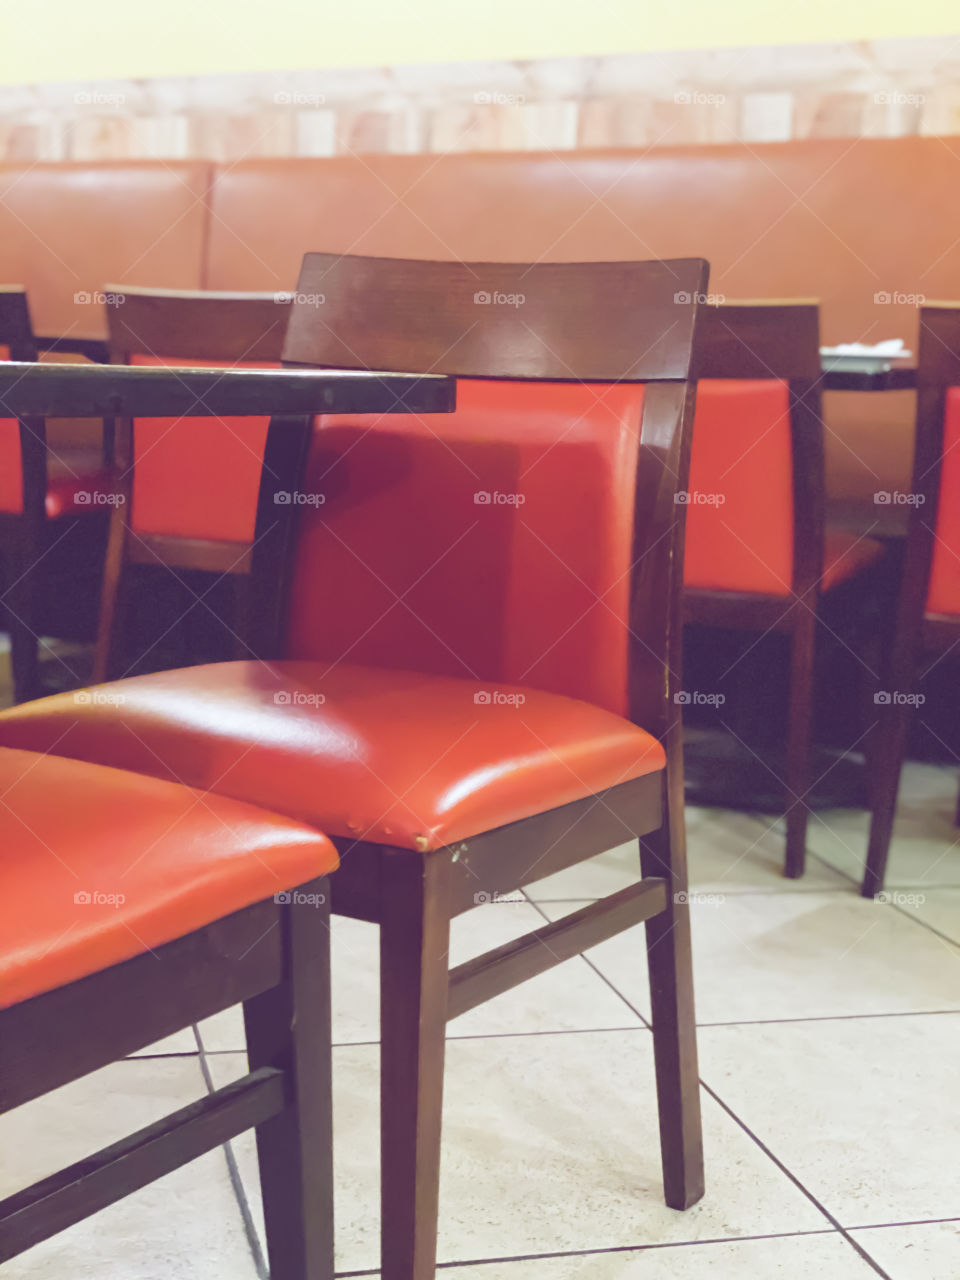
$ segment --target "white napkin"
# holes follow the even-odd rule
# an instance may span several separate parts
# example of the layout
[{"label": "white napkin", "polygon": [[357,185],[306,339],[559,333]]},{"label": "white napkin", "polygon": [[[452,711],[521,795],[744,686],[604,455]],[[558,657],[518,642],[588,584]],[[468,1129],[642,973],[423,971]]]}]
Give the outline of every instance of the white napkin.
[{"label": "white napkin", "polygon": [[830,347],[825,346],[820,348],[821,355],[832,356],[871,356],[881,358],[908,358],[913,354],[904,347],[903,339],[890,339],[871,345],[857,342],[840,344]]}]

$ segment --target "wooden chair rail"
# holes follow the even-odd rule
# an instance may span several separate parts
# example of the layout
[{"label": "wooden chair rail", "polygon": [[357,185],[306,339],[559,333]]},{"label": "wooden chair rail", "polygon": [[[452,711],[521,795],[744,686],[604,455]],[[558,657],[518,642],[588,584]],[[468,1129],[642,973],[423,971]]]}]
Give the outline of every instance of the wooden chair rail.
[{"label": "wooden chair rail", "polygon": [[593,946],[664,911],[666,904],[667,885],[664,879],[650,878],[568,915],[537,930],[451,969],[447,1017],[451,1019],[540,974]]},{"label": "wooden chair rail", "polygon": [[0,1201],[0,1263],[116,1202],[253,1127],[279,1114],[285,1107],[285,1073],[275,1068],[262,1068],[78,1162]]}]

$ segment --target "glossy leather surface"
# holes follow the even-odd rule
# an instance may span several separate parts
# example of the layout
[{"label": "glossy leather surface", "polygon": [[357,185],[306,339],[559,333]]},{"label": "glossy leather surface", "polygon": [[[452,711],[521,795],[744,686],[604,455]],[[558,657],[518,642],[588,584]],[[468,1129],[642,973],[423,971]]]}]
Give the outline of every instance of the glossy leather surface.
[{"label": "glossy leather surface", "polygon": [[939,496],[926,608],[928,614],[960,615],[960,387],[947,388]]},{"label": "glossy leather surface", "polygon": [[249,801],[312,823],[333,836],[354,837],[403,847],[434,848],[552,808],[664,767],[664,751],[655,739],[616,715],[571,699],[510,686],[338,664],[234,662],[137,677],[106,686],[87,703],[78,703],[73,694],[56,695],[0,714],[0,742],[135,769]]},{"label": "glossy leather surface", "polygon": [[633,553],[633,495],[644,387],[460,380],[454,414],[324,417],[315,435],[303,488],[318,504],[301,507],[287,648],[290,658],[364,663],[529,686],[562,693],[626,715],[629,572]]},{"label": "glossy leather surface", "polygon": [[0,1006],[6,1006],[56,988],[185,935],[213,921],[335,869],[338,859],[330,841],[309,827],[222,797],[205,795],[146,776],[50,756],[0,749],[0,976]]},{"label": "glossy leather surface", "polygon": [[793,586],[794,529],[792,452],[788,385],[779,381],[701,380],[698,385],[691,458],[683,582],[690,588],[786,596]]},{"label": "glossy leather surface", "polygon": [[[150,419],[134,422],[134,473],[130,527],[139,533],[240,542],[253,540],[261,472],[269,420],[265,417]],[[171,359],[132,355],[131,365],[221,367],[213,362],[188,358]],[[275,364],[237,361],[232,367],[279,367]]]}]

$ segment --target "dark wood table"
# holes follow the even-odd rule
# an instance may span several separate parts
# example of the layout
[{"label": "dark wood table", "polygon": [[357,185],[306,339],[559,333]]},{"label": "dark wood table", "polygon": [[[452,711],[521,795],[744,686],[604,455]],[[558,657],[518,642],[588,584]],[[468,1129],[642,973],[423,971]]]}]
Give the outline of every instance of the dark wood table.
[{"label": "dark wood table", "polygon": [[837,357],[822,357],[823,376],[822,387],[825,391],[875,392],[914,389],[916,385],[916,368],[901,361],[891,360],[890,368],[885,370],[853,367],[852,363],[837,367]]}]

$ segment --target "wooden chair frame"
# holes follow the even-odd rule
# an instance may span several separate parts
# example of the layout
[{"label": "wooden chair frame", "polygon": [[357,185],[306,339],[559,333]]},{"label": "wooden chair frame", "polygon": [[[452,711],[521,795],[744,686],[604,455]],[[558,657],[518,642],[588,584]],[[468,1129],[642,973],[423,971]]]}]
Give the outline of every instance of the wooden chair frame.
[{"label": "wooden chair frame", "polygon": [[[129,500],[113,508],[103,579],[98,634],[94,654],[93,679],[96,683],[114,675],[118,600],[126,564],[164,565],[170,570],[201,570],[234,580],[237,615],[233,629],[237,657],[250,657],[256,651],[249,646],[259,603],[270,596],[270,587],[282,578],[279,556],[282,540],[270,540],[271,555],[259,550],[279,515],[272,495],[278,490],[293,490],[302,471],[309,434],[309,420],[302,420],[297,429],[288,421],[272,417],[267,434],[254,536],[249,543],[134,532],[130,527],[131,505]],[[127,365],[134,354],[177,360],[280,362],[291,300],[289,294],[182,291],[107,285],[103,293],[114,301],[106,307],[111,363]],[[134,470],[133,419],[124,417],[115,423],[115,445],[125,497],[131,497]]]},{"label": "wooden chair frame", "polygon": [[156,949],[0,1012],[0,1115],[238,1003],[243,1003],[249,1074],[185,1108],[0,1201],[0,1264],[255,1126],[272,1280],[333,1280],[333,1196],[328,881],[320,877],[301,887],[287,902],[263,901]]},{"label": "wooden chair frame", "polygon": [[[911,492],[918,499],[911,507],[893,642],[883,678],[886,689],[909,695],[914,689],[919,661],[924,652],[944,652],[960,640],[960,617],[927,613],[926,607],[939,507],[946,395],[948,387],[960,385],[960,303],[932,302],[921,308],[917,368],[917,414]],[[871,747],[871,821],[866,862],[861,892],[864,897],[873,897],[883,889],[897,803],[898,789],[911,718],[910,704],[892,698],[889,704],[875,705],[876,720]]]},{"label": "wooden chair frame", "polygon": [[777,596],[686,587],[684,591],[684,622],[736,630],[778,631],[790,637],[790,669],[786,775],[786,841],[785,876],[800,877],[805,869],[812,720],[815,639],[824,557],[825,476],[818,304],[809,300],[734,302],[705,309],[697,355],[698,377],[714,379],[780,379],[788,384],[794,514],[792,583],[789,595]]},{"label": "wooden chair frame", "polygon": [[[432,1280],[435,1270],[445,1022],[623,930],[646,922],[665,1199],[672,1208],[685,1209],[701,1198],[704,1188],[684,829],[681,709],[672,696],[681,686],[680,592],[685,508],[673,500],[687,481],[693,409],[692,352],[707,285],[707,264],[697,259],[664,263],[514,264],[417,263],[307,254],[297,295],[325,295],[323,309],[293,309],[285,360],[346,368],[400,368],[475,377],[645,381],[637,471],[629,653],[629,717],[665,743],[667,769],[436,851],[425,852],[347,839],[336,840],[342,863],[332,890],[334,912],[380,924],[381,1036],[381,1273],[384,1280]],[[638,840],[641,882],[451,970],[448,961],[450,921],[493,895],[509,893],[630,840]],[[489,329],[471,324],[469,306],[476,291],[527,298],[517,340],[490,341]],[[508,306],[495,320],[509,330]]]}]

